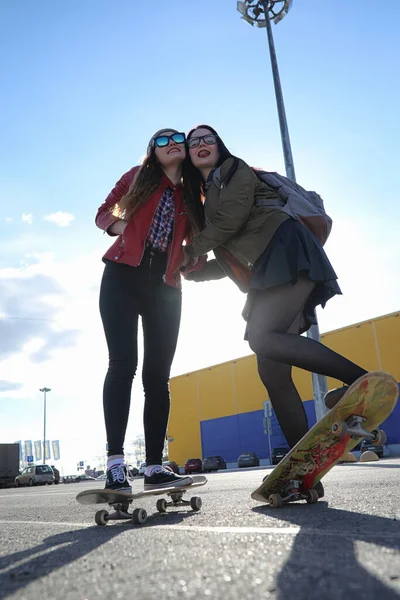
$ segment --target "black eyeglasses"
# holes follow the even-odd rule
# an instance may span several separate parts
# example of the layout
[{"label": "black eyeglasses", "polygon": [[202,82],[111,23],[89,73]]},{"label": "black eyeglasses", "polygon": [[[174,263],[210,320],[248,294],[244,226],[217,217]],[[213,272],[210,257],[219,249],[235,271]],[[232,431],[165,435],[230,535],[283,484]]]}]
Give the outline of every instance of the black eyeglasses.
[{"label": "black eyeglasses", "polygon": [[177,144],[183,144],[185,141],[185,134],[183,133],[174,133],[170,135],[162,135],[154,139],[154,143],[159,147],[164,147],[168,145],[170,141],[171,140],[175,142]]},{"label": "black eyeglasses", "polygon": [[197,147],[200,143],[202,139],[206,145],[213,145],[217,143],[217,136],[214,134],[205,134],[207,135],[201,136],[192,137],[188,140],[188,144],[189,148],[193,148]]}]

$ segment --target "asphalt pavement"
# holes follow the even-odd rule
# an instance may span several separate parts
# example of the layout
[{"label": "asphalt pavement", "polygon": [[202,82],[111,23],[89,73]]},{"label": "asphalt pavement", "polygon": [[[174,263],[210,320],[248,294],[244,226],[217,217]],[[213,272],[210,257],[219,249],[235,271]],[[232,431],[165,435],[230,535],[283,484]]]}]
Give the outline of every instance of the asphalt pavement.
[{"label": "asphalt pavement", "polygon": [[[300,502],[275,510],[252,500],[249,495],[269,469],[256,469],[210,474],[207,485],[195,491],[203,500],[202,511],[195,513],[190,508],[172,509],[164,515],[156,512],[156,497],[145,498],[136,505],[147,509],[149,517],[145,525],[137,527],[128,521],[112,522],[101,528],[93,523],[96,507],[79,505],[74,498],[83,489],[99,487],[99,483],[82,483],[32,488],[0,490],[0,598],[31,600],[163,599],[176,598],[246,599],[299,600],[399,600],[400,593],[400,459],[391,459],[373,463],[338,465],[324,479],[326,495],[315,506]],[[142,490],[143,478],[136,478],[133,491]]]}]

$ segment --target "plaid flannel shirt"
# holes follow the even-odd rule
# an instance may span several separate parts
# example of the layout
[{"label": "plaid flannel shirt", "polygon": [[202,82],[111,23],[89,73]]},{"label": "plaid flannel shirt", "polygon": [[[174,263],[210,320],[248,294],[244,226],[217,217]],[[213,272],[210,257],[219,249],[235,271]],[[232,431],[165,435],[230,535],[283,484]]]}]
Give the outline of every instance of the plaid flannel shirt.
[{"label": "plaid flannel shirt", "polygon": [[147,239],[147,245],[153,249],[163,252],[167,251],[168,246],[172,239],[174,222],[175,204],[174,206],[173,192],[171,188],[167,187],[157,206]]}]

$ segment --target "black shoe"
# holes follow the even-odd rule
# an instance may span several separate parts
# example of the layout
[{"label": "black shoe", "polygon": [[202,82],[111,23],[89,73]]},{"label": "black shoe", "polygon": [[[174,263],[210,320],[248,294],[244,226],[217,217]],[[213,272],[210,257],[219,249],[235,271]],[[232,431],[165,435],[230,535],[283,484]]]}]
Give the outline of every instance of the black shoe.
[{"label": "black shoe", "polygon": [[332,390],[327,392],[327,394],[325,394],[324,401],[325,405],[328,409],[332,409],[339,401],[347,391],[349,388],[349,386],[341,386],[343,387],[336,388]]},{"label": "black shoe", "polygon": [[105,488],[106,490],[126,492],[126,493],[131,494],[132,492],[132,488],[128,480],[127,471],[126,465],[123,463],[119,463],[108,468],[106,474],[107,476]]},{"label": "black shoe", "polygon": [[161,467],[160,466],[160,470],[155,471],[151,476],[144,475],[144,489],[147,490],[156,489],[164,487],[175,487],[191,485],[193,483],[193,479],[188,476],[182,476],[175,474],[172,470]]}]

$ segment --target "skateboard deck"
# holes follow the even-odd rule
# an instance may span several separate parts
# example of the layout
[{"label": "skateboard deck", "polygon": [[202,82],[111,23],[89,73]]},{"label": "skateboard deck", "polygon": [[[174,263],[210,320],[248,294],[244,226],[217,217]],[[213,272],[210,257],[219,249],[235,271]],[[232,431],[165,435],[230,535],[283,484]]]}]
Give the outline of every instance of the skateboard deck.
[{"label": "skateboard deck", "polygon": [[167,507],[191,506],[192,510],[196,511],[200,510],[202,503],[201,498],[197,496],[190,497],[190,500],[184,500],[183,497],[187,490],[205,485],[208,481],[205,476],[192,476],[193,483],[189,485],[176,487],[161,487],[156,489],[146,490],[132,494],[104,489],[95,489],[82,491],[76,496],[76,500],[81,504],[87,505],[98,504],[108,504],[115,510],[111,514],[105,510],[98,511],[95,515],[95,520],[98,525],[106,525],[109,520],[115,520],[130,519],[136,524],[144,524],[147,519],[147,513],[145,509],[141,508],[137,508],[129,513],[129,506],[132,502],[148,496],[167,496],[172,499],[168,501],[164,498],[159,499],[156,504],[157,510],[161,513],[167,512]]},{"label": "skateboard deck", "polygon": [[337,404],[322,417],[279,463],[250,496],[255,500],[268,504],[277,509],[285,503],[303,499],[310,503],[318,502],[318,493],[313,488],[346,453],[351,451],[362,439],[367,438],[377,445],[386,443],[386,436],[383,431],[376,429],[391,413],[396,404],[399,393],[397,381],[388,373],[377,371],[365,375],[352,384]]}]

